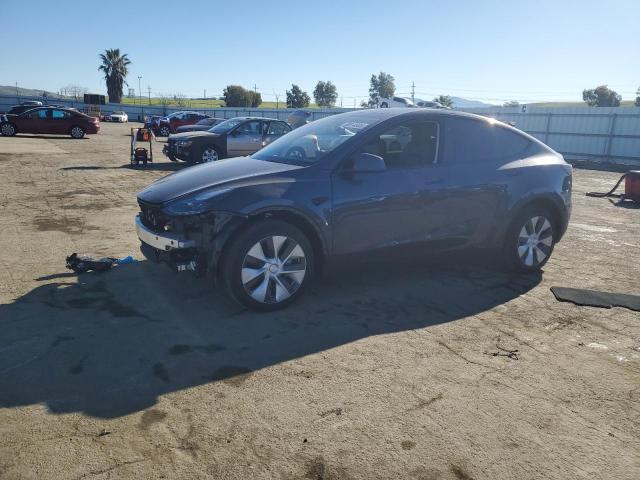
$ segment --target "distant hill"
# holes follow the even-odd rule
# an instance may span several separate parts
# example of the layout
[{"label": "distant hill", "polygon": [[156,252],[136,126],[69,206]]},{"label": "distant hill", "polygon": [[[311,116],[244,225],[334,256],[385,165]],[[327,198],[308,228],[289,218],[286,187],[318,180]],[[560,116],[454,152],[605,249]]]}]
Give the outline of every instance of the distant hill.
[{"label": "distant hill", "polygon": [[[452,96],[451,98],[453,102],[453,108],[460,108],[464,109],[473,108],[481,108],[495,106],[487,103],[480,102],[482,101],[471,100],[459,97]],[[424,101],[426,99],[415,98],[415,102]],[[425,101],[431,101],[430,99]]]},{"label": "distant hill", "polygon": [[453,108],[481,108],[494,106],[494,105],[475,100],[471,100],[458,97],[451,97],[453,101]]},{"label": "distant hill", "polygon": [[[29,97],[42,97],[44,91],[49,99],[53,99],[64,98],[57,93],[41,90],[29,89],[18,87],[17,91],[20,96]],[[16,86],[0,86],[0,95],[7,96],[12,96],[16,95]]]}]

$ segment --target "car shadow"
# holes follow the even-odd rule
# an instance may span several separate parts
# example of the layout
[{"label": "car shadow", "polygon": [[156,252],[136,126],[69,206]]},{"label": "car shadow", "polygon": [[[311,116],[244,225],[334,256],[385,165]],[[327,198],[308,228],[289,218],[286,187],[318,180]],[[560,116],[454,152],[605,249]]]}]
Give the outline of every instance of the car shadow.
[{"label": "car shadow", "polygon": [[126,164],[118,166],[103,166],[85,165],[61,167],[60,170],[67,171],[80,170],[84,170],[88,171],[93,170],[106,170],[129,169],[139,171],[177,171],[190,166],[186,163],[176,163],[172,162],[156,163],[151,162],[146,165],[141,165],[135,166],[130,164]]},{"label": "car shadow", "polygon": [[80,139],[76,139],[68,135],[57,135],[53,134],[49,135],[33,134],[21,134],[19,133],[14,136],[20,138],[27,138],[50,139],[60,139],[77,141],[80,140],[89,140],[89,136],[94,134],[85,134],[88,135]]},{"label": "car shadow", "polygon": [[[303,298],[285,310],[260,314],[241,308],[205,281],[186,274],[177,282],[175,274],[165,267],[144,261],[115,267],[110,272],[81,274],[76,280],[58,274],[61,280],[40,285],[8,305],[0,305],[0,409],[42,403],[55,413],[80,412],[103,418],[113,418],[148,408],[163,394],[211,382],[224,382],[232,387],[242,384],[257,370],[376,335],[419,329],[460,319],[501,305],[528,291],[540,282],[540,275],[511,275],[492,269],[490,264],[466,259],[454,263],[465,267],[453,268],[432,260],[400,259],[396,261],[343,267],[312,286]],[[58,278],[54,274],[40,277],[44,281]]]}]

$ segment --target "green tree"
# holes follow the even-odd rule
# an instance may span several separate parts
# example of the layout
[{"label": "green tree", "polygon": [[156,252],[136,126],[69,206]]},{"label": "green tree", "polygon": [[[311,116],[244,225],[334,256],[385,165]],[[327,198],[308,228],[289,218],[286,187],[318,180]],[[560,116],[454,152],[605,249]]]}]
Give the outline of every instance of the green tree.
[{"label": "green tree", "polygon": [[293,83],[291,90],[286,90],[286,98],[287,108],[303,108],[308,106],[310,102],[310,98],[308,94],[300,89],[301,88]]},{"label": "green tree", "polygon": [[370,80],[369,97],[368,106],[373,107],[377,106],[380,98],[388,98],[393,97],[395,90],[394,76],[381,71],[377,76],[373,74]]},{"label": "green tree", "polygon": [[602,85],[593,89],[583,90],[583,99],[589,106],[606,107],[616,107],[620,106],[621,96],[616,92],[608,88],[608,85]]},{"label": "green tree", "polygon": [[243,107],[247,108],[250,107],[255,108],[259,106],[262,102],[261,94],[244,88],[238,85],[228,85],[224,90],[222,99],[224,100],[227,107]]},{"label": "green tree", "polygon": [[322,81],[318,81],[313,93],[314,98],[317,105],[321,107],[333,107],[336,102],[338,97],[337,90],[335,86],[332,82],[328,81],[326,82]]},{"label": "green tree", "polygon": [[640,107],[640,86],[635,94],[637,95],[634,103],[636,107],[637,106]]},{"label": "green tree", "polygon": [[440,96],[434,98],[432,101],[437,102],[446,107],[453,107],[453,102],[452,98],[448,95],[438,95]]},{"label": "green tree", "polygon": [[120,103],[123,95],[123,87],[126,82],[126,77],[128,73],[128,66],[132,63],[126,54],[120,54],[120,49],[109,49],[99,55],[102,63],[97,69],[104,73],[109,100],[109,102]]}]

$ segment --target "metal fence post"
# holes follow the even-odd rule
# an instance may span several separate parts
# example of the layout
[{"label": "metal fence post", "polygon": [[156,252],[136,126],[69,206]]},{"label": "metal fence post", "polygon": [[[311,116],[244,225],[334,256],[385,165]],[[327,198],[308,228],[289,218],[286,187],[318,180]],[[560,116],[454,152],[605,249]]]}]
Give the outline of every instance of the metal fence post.
[{"label": "metal fence post", "polygon": [[617,115],[615,112],[611,117],[609,133],[606,145],[606,152],[605,157],[611,161],[611,155],[613,139],[614,138]]},{"label": "metal fence post", "polygon": [[552,113],[548,113],[546,117],[545,134],[545,139],[544,143],[548,145],[548,141],[550,132],[550,127],[552,115]]}]

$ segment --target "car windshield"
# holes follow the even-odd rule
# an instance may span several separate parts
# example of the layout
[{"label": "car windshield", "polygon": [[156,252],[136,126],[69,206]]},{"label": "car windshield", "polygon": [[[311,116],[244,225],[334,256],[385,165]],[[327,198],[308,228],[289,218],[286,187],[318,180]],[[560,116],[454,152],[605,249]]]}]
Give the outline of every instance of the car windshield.
[{"label": "car windshield", "polygon": [[262,160],[300,165],[312,165],[345,142],[364,131],[370,126],[372,118],[368,116],[347,114],[327,117],[308,124],[290,132],[254,154],[252,158]]},{"label": "car windshield", "polygon": [[112,114],[119,115],[123,115],[126,113],[122,111],[117,111]]},{"label": "car windshield", "polygon": [[220,133],[218,134],[226,133],[241,123],[245,121],[245,119],[237,118],[231,118],[233,119],[226,120],[216,125],[207,131],[214,133]]}]

